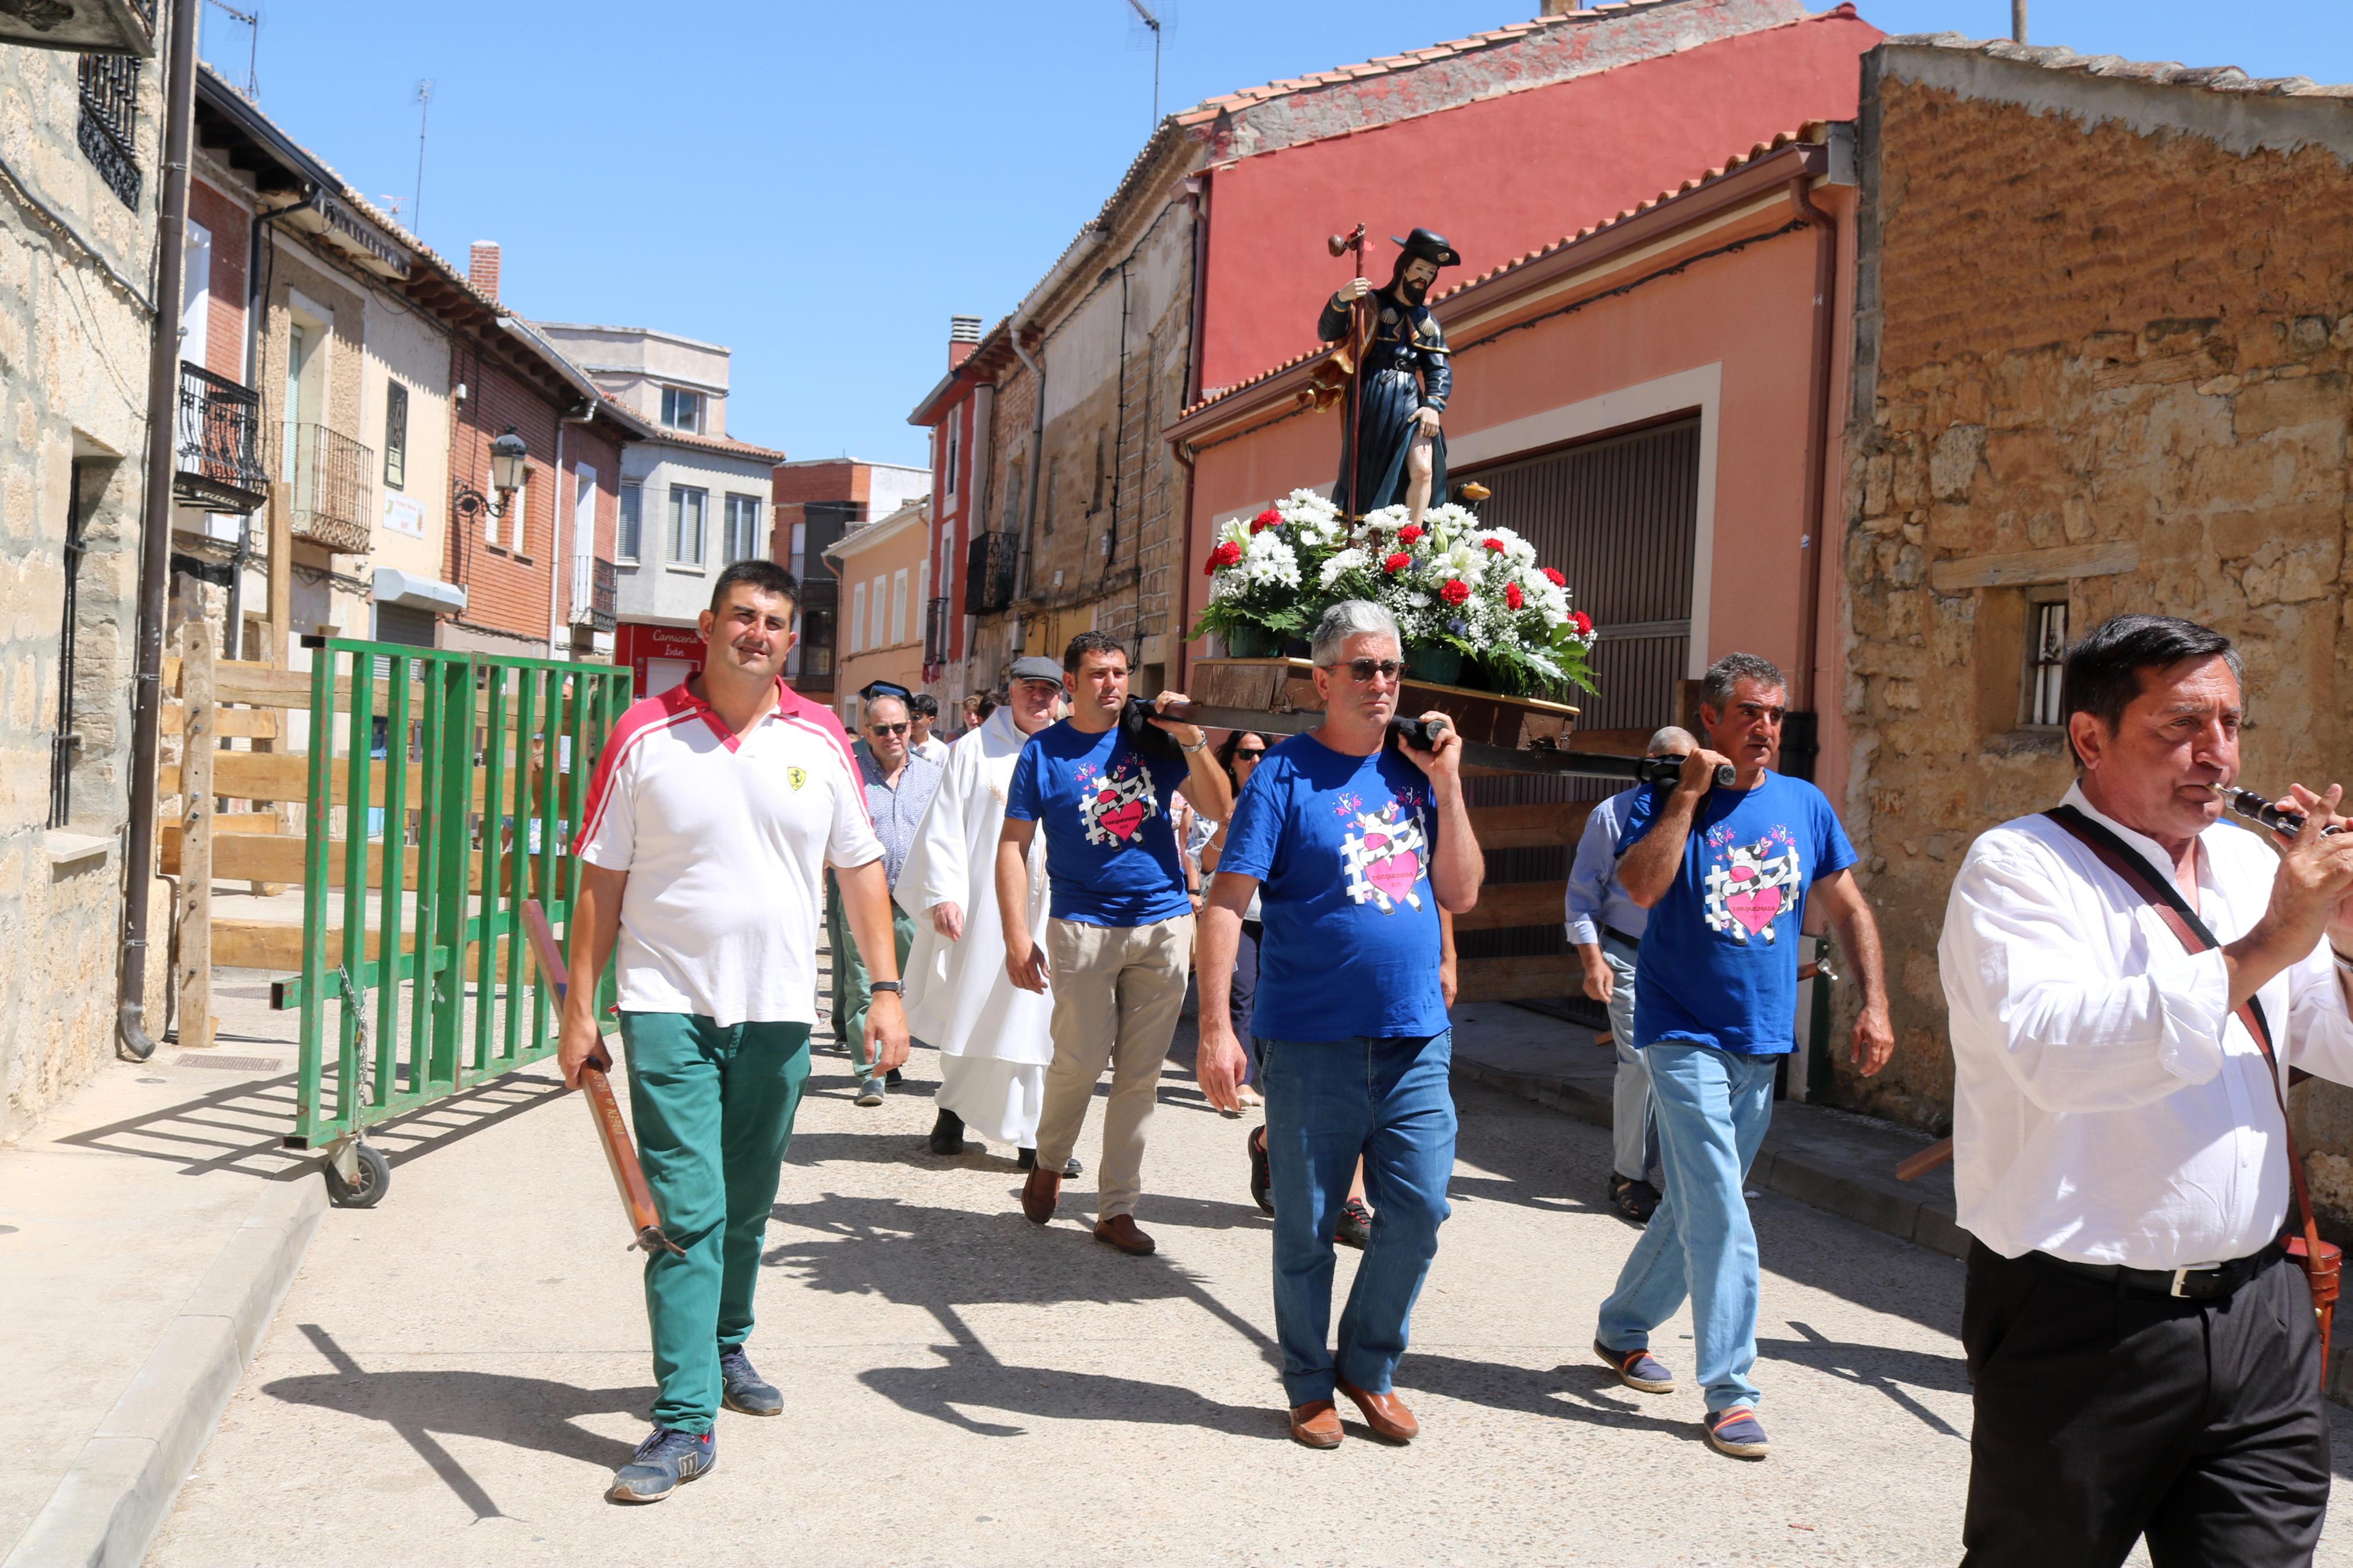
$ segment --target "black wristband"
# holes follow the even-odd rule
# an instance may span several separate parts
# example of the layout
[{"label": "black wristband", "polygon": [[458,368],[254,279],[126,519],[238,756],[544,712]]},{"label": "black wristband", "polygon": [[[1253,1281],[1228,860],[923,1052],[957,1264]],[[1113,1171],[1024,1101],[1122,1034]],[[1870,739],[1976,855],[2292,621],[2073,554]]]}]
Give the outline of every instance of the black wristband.
[{"label": "black wristband", "polygon": [[870,994],[888,993],[897,994],[903,994],[902,983],[897,980],[871,981],[868,986]]}]

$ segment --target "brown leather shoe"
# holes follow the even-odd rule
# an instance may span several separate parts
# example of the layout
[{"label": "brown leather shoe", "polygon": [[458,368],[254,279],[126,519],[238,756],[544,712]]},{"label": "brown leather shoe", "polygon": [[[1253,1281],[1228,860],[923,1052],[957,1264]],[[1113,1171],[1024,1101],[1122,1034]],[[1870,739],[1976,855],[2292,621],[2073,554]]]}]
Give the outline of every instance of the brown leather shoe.
[{"label": "brown leather shoe", "polygon": [[1407,1407],[1392,1393],[1374,1394],[1361,1390],[1342,1380],[1335,1380],[1337,1390],[1351,1399],[1374,1434],[1384,1440],[1401,1445],[1411,1441],[1419,1432],[1418,1422]]},{"label": "brown leather shoe", "polygon": [[1043,1226],[1050,1221],[1056,1210],[1062,1178],[1059,1173],[1041,1166],[1031,1170],[1022,1189],[1021,1205],[1024,1214],[1033,1224]]},{"label": "brown leather shoe", "polygon": [[1156,1250],[1155,1242],[1136,1226],[1131,1215],[1121,1214],[1102,1220],[1094,1227],[1093,1234],[1096,1239],[1131,1256],[1149,1256]]},{"label": "brown leather shoe", "polygon": [[1345,1434],[1332,1400],[1323,1399],[1291,1407],[1288,1415],[1291,1438],[1303,1446],[1318,1449],[1336,1448],[1343,1442]]}]

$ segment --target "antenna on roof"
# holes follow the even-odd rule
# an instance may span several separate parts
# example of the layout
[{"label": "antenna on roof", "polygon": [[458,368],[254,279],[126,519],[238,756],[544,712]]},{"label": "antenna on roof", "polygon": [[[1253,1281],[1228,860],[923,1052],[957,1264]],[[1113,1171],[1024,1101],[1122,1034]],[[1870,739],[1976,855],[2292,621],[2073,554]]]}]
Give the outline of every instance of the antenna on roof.
[{"label": "antenna on roof", "polygon": [[220,0],[209,0],[209,4],[248,28],[248,65],[243,89],[248,98],[258,102],[258,36],[261,19],[258,6],[253,12],[241,10]]},{"label": "antenna on roof", "polygon": [[1126,0],[1152,35],[1155,59],[1154,75],[1152,123],[1155,131],[1159,121],[1158,106],[1160,92],[1161,54],[1163,26],[1158,16],[1144,4],[1144,0]]},{"label": "antenna on roof", "polygon": [[421,195],[430,100],[434,86],[432,79],[418,79],[412,97],[420,108],[419,148],[416,180],[407,225],[412,233],[421,234]]}]

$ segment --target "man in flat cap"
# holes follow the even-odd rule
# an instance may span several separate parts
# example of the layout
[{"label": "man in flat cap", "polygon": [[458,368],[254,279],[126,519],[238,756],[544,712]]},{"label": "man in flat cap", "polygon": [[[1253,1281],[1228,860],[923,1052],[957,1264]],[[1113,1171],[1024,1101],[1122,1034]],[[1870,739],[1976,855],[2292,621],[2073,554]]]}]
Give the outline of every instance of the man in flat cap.
[{"label": "man in flat cap", "polygon": [[1362,276],[1352,279],[1331,297],[1319,318],[1318,337],[1326,342],[1346,340],[1363,300],[1373,313],[1368,342],[1356,370],[1355,416],[1344,426],[1354,433],[1354,451],[1346,436],[1333,500],[1345,515],[1357,516],[1402,501],[1417,523],[1433,497],[1445,494],[1445,447],[1440,423],[1451,386],[1448,347],[1437,321],[1424,301],[1441,268],[1460,264],[1460,256],[1442,237],[1419,226],[1402,240],[1388,286],[1378,290]]}]

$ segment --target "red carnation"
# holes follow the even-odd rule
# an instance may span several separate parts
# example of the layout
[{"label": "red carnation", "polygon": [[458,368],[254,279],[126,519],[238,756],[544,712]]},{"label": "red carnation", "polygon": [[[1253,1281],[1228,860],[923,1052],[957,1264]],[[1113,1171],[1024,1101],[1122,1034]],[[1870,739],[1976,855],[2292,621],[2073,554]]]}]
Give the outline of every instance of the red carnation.
[{"label": "red carnation", "polygon": [[1383,563],[1384,568],[1392,574],[1404,571],[1410,563],[1410,556],[1403,552],[1397,552],[1387,556]]},{"label": "red carnation", "polygon": [[1590,636],[1593,630],[1593,624],[1589,616],[1581,610],[1571,613],[1570,621],[1577,635],[1581,637]]},{"label": "red carnation", "polygon": [[1541,568],[1543,575],[1556,587],[1566,587],[1566,577],[1557,570],[1548,567]]},{"label": "red carnation", "polygon": [[1256,533],[1280,526],[1283,521],[1281,515],[1276,510],[1270,508],[1261,513],[1251,521],[1250,531]]},{"label": "red carnation", "polygon": [[1470,597],[1472,591],[1469,584],[1459,579],[1451,579],[1440,588],[1440,597],[1449,605],[1461,605]]},{"label": "red carnation", "polygon": [[1482,542],[1484,548],[1493,552],[1501,553],[1504,552],[1507,546],[1501,541],[1491,537]]},{"label": "red carnation", "polygon": [[1518,612],[1524,605],[1524,594],[1517,584],[1507,584],[1504,590],[1504,600],[1509,609]]},{"label": "red carnation", "polygon": [[1217,544],[1210,552],[1204,569],[1205,574],[1213,575],[1217,569],[1233,564],[1240,559],[1242,554],[1241,547],[1234,542],[1227,541]]},{"label": "red carnation", "polygon": [[1398,539],[1400,543],[1409,545],[1424,536],[1425,531],[1417,525],[1408,524],[1401,527],[1398,531]]}]

